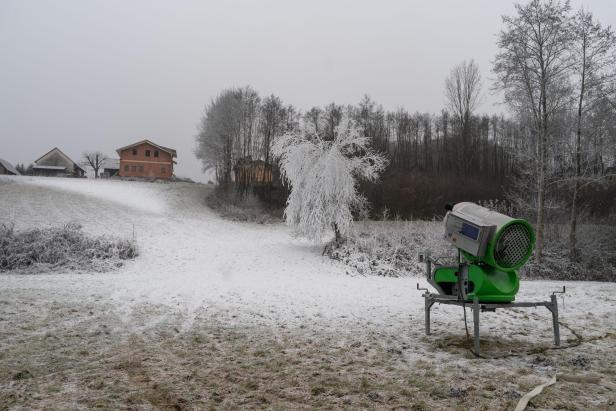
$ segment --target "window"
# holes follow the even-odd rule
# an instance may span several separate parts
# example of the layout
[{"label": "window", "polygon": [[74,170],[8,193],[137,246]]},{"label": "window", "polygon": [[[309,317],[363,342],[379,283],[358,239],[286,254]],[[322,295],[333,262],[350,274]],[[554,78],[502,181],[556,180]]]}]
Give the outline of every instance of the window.
[{"label": "window", "polygon": [[138,152],[136,148],[132,150],[132,154],[135,155],[137,155]]},{"label": "window", "polygon": [[136,172],[136,167],[134,164],[132,167],[131,165],[131,170],[132,172]]},{"label": "window", "polygon": [[144,168],[141,164],[139,167],[139,172],[143,173],[144,169]]},{"label": "window", "polygon": [[145,152],[145,156],[148,157],[150,157],[150,150],[146,150]]},{"label": "window", "polygon": [[154,152],[154,157],[159,157],[159,152],[160,151],[156,150]]},{"label": "window", "polygon": [[129,172],[130,168],[130,167],[129,165],[125,165],[124,167],[124,171],[127,172]]}]

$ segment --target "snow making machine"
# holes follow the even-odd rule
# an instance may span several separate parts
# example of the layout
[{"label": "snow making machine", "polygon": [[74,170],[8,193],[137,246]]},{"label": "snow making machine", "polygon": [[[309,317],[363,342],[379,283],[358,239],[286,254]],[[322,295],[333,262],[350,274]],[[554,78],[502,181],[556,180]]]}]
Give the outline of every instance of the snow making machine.
[{"label": "snow making machine", "polygon": [[564,290],[552,293],[550,301],[532,302],[514,302],[520,284],[518,271],[531,257],[535,243],[535,235],[532,227],[526,220],[513,218],[470,202],[465,202],[446,206],[447,212],[444,218],[445,231],[444,238],[458,249],[457,265],[443,265],[428,252],[421,253],[418,259],[426,264],[426,272],[428,283],[438,292],[432,293],[417,285],[418,290],[424,290],[425,306],[425,322],[426,334],[430,335],[430,310],[435,303],[463,306],[466,319],[466,305],[470,306],[473,312],[474,332],[474,353],[480,355],[479,324],[479,313],[485,311],[494,311],[500,308],[515,308],[545,306],[552,314],[555,345],[560,345],[558,317],[557,293],[564,293]]}]

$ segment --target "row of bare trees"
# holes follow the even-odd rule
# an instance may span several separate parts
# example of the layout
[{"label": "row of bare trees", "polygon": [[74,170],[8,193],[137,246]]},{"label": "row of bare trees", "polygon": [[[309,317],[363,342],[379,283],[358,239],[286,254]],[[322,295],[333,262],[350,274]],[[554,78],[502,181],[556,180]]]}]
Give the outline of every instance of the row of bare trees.
[{"label": "row of bare trees", "polygon": [[502,177],[510,171],[514,160],[510,153],[521,143],[517,123],[502,116],[473,115],[474,106],[463,108],[464,114],[450,114],[446,109],[436,115],[425,113],[410,113],[403,109],[389,112],[366,96],[355,106],[345,106],[332,103],[324,107],[314,107],[303,114],[292,106],[283,104],[280,98],[272,95],[263,99],[250,87],[225,90],[208,105],[200,123],[195,154],[202,162],[204,170],[214,169],[217,182],[222,185],[230,185],[233,180],[233,167],[242,159],[260,160],[272,165],[271,144],[274,138],[297,126],[301,117],[319,127],[325,127],[321,134],[333,137],[334,129],[346,111],[360,125],[373,142],[373,146],[389,156],[392,170],[416,170],[473,175],[483,175],[488,174]]},{"label": "row of bare trees", "polygon": [[[616,74],[616,43],[613,31],[602,26],[589,11],[583,9],[574,14],[569,3],[552,0],[532,0],[527,5],[516,4],[516,15],[503,17],[504,28],[499,35],[497,43],[499,48],[494,67],[497,80],[496,87],[504,92],[506,101],[517,116],[519,122],[528,129],[529,143],[519,156],[525,159],[526,172],[534,177],[528,180],[533,195],[526,196],[535,200],[537,241],[536,257],[541,262],[544,246],[544,233],[551,191],[565,182],[570,186],[569,252],[572,259],[577,257],[577,232],[580,192],[585,187],[609,176],[603,173],[606,160],[613,163],[614,133],[609,131],[614,121],[613,105]],[[601,153],[608,154],[600,159]],[[611,148],[612,154],[605,153]]]},{"label": "row of bare trees", "polygon": [[[204,171],[213,170],[218,184],[225,188],[229,188],[234,181],[234,167],[240,162],[244,163],[261,159],[266,165],[272,166],[271,148],[274,137],[282,134],[288,130],[297,126],[299,117],[298,112],[292,106],[284,105],[280,98],[272,95],[262,99],[255,90],[250,87],[244,87],[225,90],[213,100],[206,108],[199,127],[195,154],[202,162]],[[253,182],[244,180],[237,187],[243,191]]]},{"label": "row of bare trees", "polygon": [[[486,190],[486,197],[502,194],[502,187],[516,165],[515,150],[524,143],[519,123],[501,116],[474,115],[475,102],[461,104],[461,111],[451,114],[447,109],[436,115],[428,113],[410,113],[403,109],[387,111],[366,96],[356,105],[343,106],[332,103],[323,107],[314,107],[303,113],[272,95],[262,99],[250,86],[245,88],[225,90],[207,106],[199,128],[196,155],[202,162],[204,169],[214,170],[218,185],[226,188],[234,186],[241,192],[247,192],[255,181],[246,180],[244,172],[241,180],[236,178],[236,167],[255,161],[262,161],[276,173],[276,165],[271,156],[271,144],[274,138],[297,127],[301,118],[312,124],[324,138],[333,138],[335,128],[344,114],[348,114],[372,140],[372,147],[387,155],[389,164],[383,179],[395,186],[394,179],[404,179],[400,190],[407,190],[420,173],[439,175],[449,188],[444,190],[452,197],[435,199],[441,205],[446,200],[463,200],[463,194],[459,183],[468,178],[477,178],[493,186],[494,190]],[[419,204],[425,199],[389,196],[387,202],[375,201],[375,212],[384,207],[401,216],[430,217],[441,212],[442,207]],[[434,193],[431,197],[438,197],[439,181],[430,184]],[[479,80],[476,66],[473,62],[463,65],[475,71],[475,79]],[[273,186],[281,183],[276,178],[267,183]],[[388,198],[381,193],[375,193],[373,197]]]}]

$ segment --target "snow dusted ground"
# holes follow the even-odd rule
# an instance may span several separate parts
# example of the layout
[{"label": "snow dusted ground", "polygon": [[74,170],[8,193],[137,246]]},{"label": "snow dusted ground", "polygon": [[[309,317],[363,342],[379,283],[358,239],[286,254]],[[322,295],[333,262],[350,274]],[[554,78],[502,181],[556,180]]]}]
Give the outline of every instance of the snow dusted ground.
[{"label": "snow dusted ground", "polygon": [[[495,360],[475,360],[468,352],[461,309],[453,307],[433,308],[433,336],[423,337],[423,300],[414,287],[424,279],[347,276],[345,267],[321,255],[322,248],[293,238],[286,226],[239,223],[224,221],[203,205],[209,186],[181,183],[150,183],[4,176],[0,180],[0,223],[13,219],[17,228],[79,221],[87,232],[136,238],[141,256],[116,272],[100,275],[81,274],[1,275],[0,281],[0,403],[10,407],[103,408],[192,408],[225,407],[277,408],[318,407],[449,409],[453,407],[495,409],[513,406],[518,396],[556,372],[596,373],[615,381],[616,284],[608,283],[523,282],[518,300],[545,300],[553,290],[568,286],[560,318],[588,342],[563,350],[550,350],[552,334],[549,313],[541,309],[482,314],[483,352]],[[601,386],[560,383],[534,402],[537,407],[575,409],[589,403],[593,409],[611,409],[616,394]],[[577,338],[564,326],[561,330],[564,345],[577,345]],[[435,223],[435,236],[440,235],[440,226]]]}]

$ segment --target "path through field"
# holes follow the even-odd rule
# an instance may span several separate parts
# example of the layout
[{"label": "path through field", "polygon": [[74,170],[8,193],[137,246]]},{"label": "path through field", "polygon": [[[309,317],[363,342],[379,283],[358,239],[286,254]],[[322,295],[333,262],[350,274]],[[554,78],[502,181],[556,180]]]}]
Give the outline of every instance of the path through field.
[{"label": "path through field", "polygon": [[[608,379],[615,380],[616,285],[604,283],[569,283],[563,320],[590,341],[573,348],[552,351],[549,315],[539,309],[485,315],[482,325],[484,351],[499,358],[512,353],[517,356],[491,360],[476,360],[468,352],[461,309],[442,307],[434,309],[432,337],[423,336],[423,301],[415,286],[423,279],[347,276],[345,267],[321,255],[321,248],[293,238],[286,226],[225,222],[203,204],[209,186],[180,183],[169,184],[24,177],[0,179],[0,223],[14,220],[17,228],[80,222],[89,233],[136,238],[141,256],[113,273],[51,273],[0,276],[0,408],[158,408],[165,409],[346,407],[428,409],[452,407],[494,409],[512,407],[520,395],[556,372],[597,373]],[[538,407],[611,409],[616,393],[599,386],[559,382],[533,403]],[[519,299],[542,299],[564,284],[553,282],[524,282]],[[565,345],[577,344],[576,336],[562,328]]]}]

